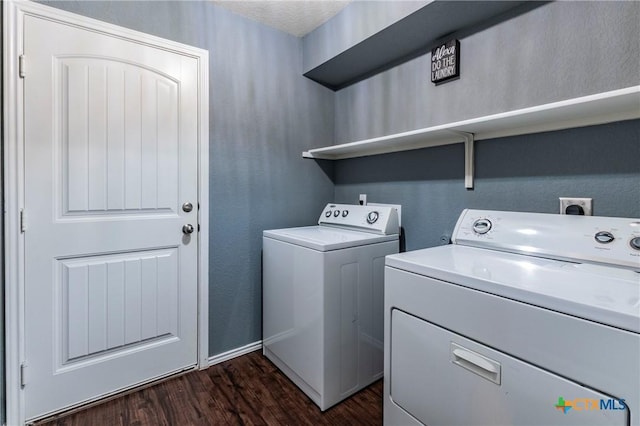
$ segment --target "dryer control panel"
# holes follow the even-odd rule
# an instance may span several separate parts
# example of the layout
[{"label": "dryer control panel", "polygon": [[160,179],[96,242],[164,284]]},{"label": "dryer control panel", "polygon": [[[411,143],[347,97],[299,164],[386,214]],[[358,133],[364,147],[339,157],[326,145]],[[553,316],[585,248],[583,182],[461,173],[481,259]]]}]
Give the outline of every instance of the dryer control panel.
[{"label": "dryer control panel", "polygon": [[640,219],[591,216],[580,216],[534,213],[476,210],[466,209],[462,213],[457,223],[452,240],[457,244],[481,247],[535,256],[573,261],[581,263],[585,262],[620,266],[640,271]]},{"label": "dryer control panel", "polygon": [[332,226],[369,232],[386,235],[399,234],[399,223],[397,210],[391,207],[381,206],[365,206],[359,205],[337,204],[329,203],[323,210],[318,221],[318,225]]}]

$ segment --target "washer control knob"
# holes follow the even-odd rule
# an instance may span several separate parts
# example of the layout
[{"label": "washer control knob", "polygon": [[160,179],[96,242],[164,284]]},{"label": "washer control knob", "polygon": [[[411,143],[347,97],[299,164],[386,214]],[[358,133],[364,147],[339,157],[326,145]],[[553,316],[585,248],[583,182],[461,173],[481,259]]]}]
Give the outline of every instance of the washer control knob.
[{"label": "washer control knob", "polygon": [[635,237],[630,240],[629,245],[635,250],[640,250],[640,237]]},{"label": "washer control knob", "polygon": [[597,242],[603,244],[607,244],[612,242],[616,239],[612,233],[605,231],[601,231],[596,233],[594,237]]},{"label": "washer control knob", "polygon": [[349,211],[347,210],[343,210],[342,213],[342,217],[347,217],[349,213]]},{"label": "washer control knob", "polygon": [[332,213],[331,210],[328,210],[327,212],[326,210],[325,217],[327,217],[327,218],[331,216]]},{"label": "washer control knob", "polygon": [[492,227],[492,222],[488,219],[484,218],[482,219],[478,219],[473,223],[472,228],[475,233],[480,235],[485,234],[490,231]]},{"label": "washer control knob", "polygon": [[340,214],[340,210],[335,210],[334,213],[334,217],[338,217]]},{"label": "washer control knob", "polygon": [[377,221],[379,217],[379,213],[376,211],[372,211],[368,213],[367,217],[367,221],[369,224],[373,224]]}]

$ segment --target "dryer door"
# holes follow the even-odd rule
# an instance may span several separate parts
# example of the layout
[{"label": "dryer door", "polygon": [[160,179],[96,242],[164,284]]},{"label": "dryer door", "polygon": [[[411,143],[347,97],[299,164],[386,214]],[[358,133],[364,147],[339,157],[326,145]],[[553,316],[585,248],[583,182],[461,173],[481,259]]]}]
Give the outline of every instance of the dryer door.
[{"label": "dryer door", "polygon": [[499,424],[536,425],[572,425],[577,426],[600,425],[627,425],[629,412],[623,401],[579,385],[555,374],[479,344],[445,329],[394,308],[391,315],[391,371],[390,375],[391,399],[407,413],[426,425],[495,425]]}]

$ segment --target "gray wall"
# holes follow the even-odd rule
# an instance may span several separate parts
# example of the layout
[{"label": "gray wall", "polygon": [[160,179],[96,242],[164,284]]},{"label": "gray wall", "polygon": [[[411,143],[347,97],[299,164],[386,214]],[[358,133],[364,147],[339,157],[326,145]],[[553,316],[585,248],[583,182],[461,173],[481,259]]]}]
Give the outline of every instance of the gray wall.
[{"label": "gray wall", "polygon": [[[495,26],[461,39],[461,79],[435,87],[429,77],[430,54],[420,57],[336,93],[336,143],[340,143],[420,128],[640,84],[640,2],[558,2],[548,4]],[[557,213],[559,196],[593,197],[595,215],[640,217],[640,121],[631,121],[587,128],[477,142],[475,190],[464,190],[464,156],[462,144],[335,162],[335,202],[354,202],[360,193],[368,193],[369,200],[402,204],[407,250],[440,244],[441,235],[450,235],[462,208],[475,208]]]},{"label": "gray wall", "polygon": [[381,1],[360,0],[350,4],[330,20],[310,33],[303,37],[303,72],[306,72],[318,66],[410,14],[432,1],[424,0],[405,0]]},{"label": "gray wall", "polygon": [[640,217],[640,119],[603,125],[539,134],[479,141],[475,147],[475,189],[469,190],[464,189],[464,154],[462,144],[452,145],[356,159],[342,160],[336,163],[336,202],[356,202],[359,193],[367,193],[369,201],[401,204],[403,208],[402,222],[406,240],[406,250],[412,250],[441,244],[441,235],[449,237],[462,210],[466,208],[557,213],[559,208],[558,196],[593,197],[594,214],[604,216]]},{"label": "gray wall", "polygon": [[461,61],[461,78],[437,87],[430,82],[430,53],[337,92],[336,99],[336,143],[340,143],[436,125],[640,84],[640,62],[640,2],[553,2],[484,30],[460,39]]},{"label": "gray wall", "polygon": [[63,1],[48,4],[77,13],[206,49],[210,54],[210,329],[210,354],[217,354],[261,339],[261,234],[263,229],[307,225],[314,222],[325,203],[333,200],[332,165],[301,159],[301,152],[311,147],[324,145],[333,138],[333,92],[302,77],[302,43],[300,39],[261,25],[206,2],[111,2]]}]

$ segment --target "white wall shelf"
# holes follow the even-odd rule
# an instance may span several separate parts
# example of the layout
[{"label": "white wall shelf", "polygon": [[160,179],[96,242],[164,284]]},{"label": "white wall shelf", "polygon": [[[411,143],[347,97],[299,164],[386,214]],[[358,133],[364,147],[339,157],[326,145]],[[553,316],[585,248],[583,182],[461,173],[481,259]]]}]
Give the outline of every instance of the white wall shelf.
[{"label": "white wall shelf", "polygon": [[465,154],[466,188],[473,188],[473,141],[580,127],[640,118],[640,85],[627,88],[520,109],[492,115],[405,132],[353,142],[313,149],[303,152],[303,158],[337,160],[424,148],[464,142],[466,146]]}]

